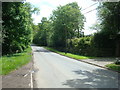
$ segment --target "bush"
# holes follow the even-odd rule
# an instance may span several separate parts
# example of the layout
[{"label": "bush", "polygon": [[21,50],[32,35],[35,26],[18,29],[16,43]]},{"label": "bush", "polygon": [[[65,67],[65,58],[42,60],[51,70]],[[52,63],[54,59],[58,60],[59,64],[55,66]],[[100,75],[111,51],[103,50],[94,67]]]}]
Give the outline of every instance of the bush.
[{"label": "bush", "polygon": [[69,50],[68,48],[69,52],[82,55],[89,55],[88,52],[88,51],[91,46],[91,38],[93,37],[84,37],[80,38],[76,38],[69,40],[68,41],[68,46]]},{"label": "bush", "polygon": [[90,36],[78,38],[73,38],[75,39],[68,40],[68,52],[76,54],[88,56],[92,56],[105,57],[114,56],[115,52],[115,48],[113,44],[114,44],[113,41],[114,40],[110,40],[108,35],[106,34],[96,33],[98,34],[93,35],[95,36]]},{"label": "bush", "polygon": [[108,33],[102,32],[97,33],[95,34],[92,42],[94,45],[93,46],[97,48],[111,48],[115,47],[115,40],[114,39],[110,39],[110,34]]},{"label": "bush", "polygon": [[94,36],[92,40],[91,41],[91,45],[93,52],[94,56],[115,56],[115,40],[114,39],[110,39],[110,33],[100,32],[95,34],[94,35]]}]

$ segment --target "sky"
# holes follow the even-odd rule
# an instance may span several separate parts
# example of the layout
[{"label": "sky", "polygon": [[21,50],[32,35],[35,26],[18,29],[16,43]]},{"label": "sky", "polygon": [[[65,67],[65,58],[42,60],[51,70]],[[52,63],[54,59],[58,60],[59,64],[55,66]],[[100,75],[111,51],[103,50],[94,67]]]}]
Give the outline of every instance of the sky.
[{"label": "sky", "polygon": [[[93,33],[97,31],[96,30],[92,30],[88,27],[90,27],[94,24],[96,23],[97,19],[97,14],[96,16],[97,11],[95,10],[93,10],[93,9],[97,8],[98,4],[99,3],[96,2],[91,0],[27,0],[25,1],[29,2],[36,7],[40,9],[40,14],[38,15],[33,14],[32,17],[34,21],[33,21],[35,24],[40,23],[40,22],[42,18],[42,17],[46,17],[49,18],[50,16],[51,13],[52,15],[52,11],[56,9],[59,5],[65,5],[72,2],[77,2],[79,6],[80,7],[85,10],[82,11],[82,12],[84,15],[86,19],[84,30],[83,30],[85,35],[88,35]],[[94,3],[97,3],[97,4],[96,4],[95,5],[91,7],[88,6],[90,6],[94,4]],[[85,13],[91,10],[92,10],[94,11],[87,13]],[[89,7],[90,8],[88,8],[86,7]],[[86,9],[84,8],[87,8],[88,9]]]}]

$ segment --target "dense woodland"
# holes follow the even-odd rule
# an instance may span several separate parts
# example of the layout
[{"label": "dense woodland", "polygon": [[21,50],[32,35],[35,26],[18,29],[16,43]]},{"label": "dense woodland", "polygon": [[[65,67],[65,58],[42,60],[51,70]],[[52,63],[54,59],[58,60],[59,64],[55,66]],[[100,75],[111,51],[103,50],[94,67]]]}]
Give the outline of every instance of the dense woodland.
[{"label": "dense woodland", "polygon": [[2,42],[3,55],[8,54],[20,52],[24,51],[26,48],[30,46],[32,42],[39,45],[51,47],[57,49],[61,51],[73,53],[81,55],[94,56],[120,56],[120,22],[119,24],[120,18],[120,2],[111,2],[113,3],[105,2],[100,4],[97,10],[98,10],[98,16],[99,22],[95,24],[92,28],[98,30],[96,31],[98,32],[93,35],[85,36],[82,30],[84,30],[84,26],[85,18],[83,14],[81,13],[81,9],[76,2],[66,4],[66,5],[62,6],[58,6],[56,10],[53,11],[50,18],[43,17],[41,21],[38,25],[34,25],[31,17],[32,13],[34,13],[38,11],[38,9],[33,7],[28,3],[19,2],[13,3],[2,3],[2,13],[3,11],[2,18],[3,22],[2,27],[3,28],[2,33],[3,33]]}]

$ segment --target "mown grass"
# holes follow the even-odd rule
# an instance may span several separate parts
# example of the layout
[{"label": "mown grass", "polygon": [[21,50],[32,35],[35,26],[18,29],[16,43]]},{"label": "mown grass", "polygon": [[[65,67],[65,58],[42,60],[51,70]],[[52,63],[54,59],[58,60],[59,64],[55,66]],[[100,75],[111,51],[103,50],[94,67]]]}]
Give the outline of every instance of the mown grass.
[{"label": "mown grass", "polygon": [[120,72],[120,65],[114,64],[108,64],[105,66],[113,70],[118,71]]},{"label": "mown grass", "polygon": [[93,59],[98,57],[95,57],[83,56],[70,53],[61,52],[55,49],[48,47],[44,47],[49,50],[57,53],[62,55],[76,59]]},{"label": "mown grass", "polygon": [[1,72],[0,73],[1,75],[5,75],[16,69],[17,69],[22,66],[26,64],[31,60],[32,60],[31,48],[30,47],[28,48],[24,51],[25,52],[13,54],[4,56],[3,55],[1,59],[0,57],[0,68],[2,68],[2,72],[0,69]]}]

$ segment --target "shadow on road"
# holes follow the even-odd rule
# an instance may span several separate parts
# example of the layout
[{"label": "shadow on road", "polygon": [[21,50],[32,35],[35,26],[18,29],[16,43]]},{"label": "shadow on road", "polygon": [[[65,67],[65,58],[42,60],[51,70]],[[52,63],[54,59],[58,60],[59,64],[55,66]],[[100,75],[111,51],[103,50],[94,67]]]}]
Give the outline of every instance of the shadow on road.
[{"label": "shadow on road", "polygon": [[41,49],[43,50],[34,50],[34,52],[44,52],[49,53],[51,51],[45,50]]},{"label": "shadow on road", "polygon": [[108,70],[96,69],[98,70],[94,70],[93,72],[78,70],[79,71],[72,71],[75,73],[78,75],[79,75],[80,78],[76,79],[67,80],[64,84],[63,82],[63,85],[66,85],[70,87],[79,88],[118,88],[118,84],[119,86],[118,81],[118,74],[107,71]]},{"label": "shadow on road", "polygon": [[31,46],[37,46],[37,45],[32,43]]}]

